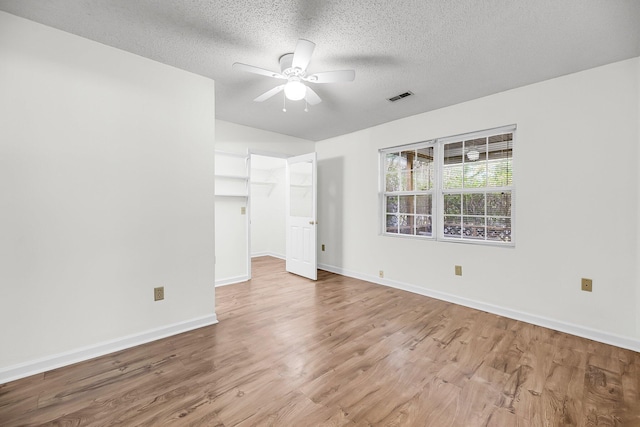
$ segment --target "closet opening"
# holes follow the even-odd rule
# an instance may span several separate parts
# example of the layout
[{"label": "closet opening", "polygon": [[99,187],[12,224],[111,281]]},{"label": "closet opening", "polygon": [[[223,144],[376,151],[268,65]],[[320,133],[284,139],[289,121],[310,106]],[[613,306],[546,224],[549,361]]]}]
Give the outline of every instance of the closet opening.
[{"label": "closet opening", "polygon": [[284,260],[286,256],[286,222],[285,201],[286,179],[286,157],[275,154],[257,153],[250,153],[250,162],[249,187],[250,191],[250,258],[269,256]]}]

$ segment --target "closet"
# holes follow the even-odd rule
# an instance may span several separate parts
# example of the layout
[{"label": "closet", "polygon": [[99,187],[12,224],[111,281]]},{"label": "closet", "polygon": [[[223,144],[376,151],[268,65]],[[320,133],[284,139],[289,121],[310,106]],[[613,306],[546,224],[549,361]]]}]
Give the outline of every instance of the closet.
[{"label": "closet", "polygon": [[285,259],[286,250],[285,227],[285,183],[286,159],[270,156],[251,154],[250,188],[251,200],[251,255],[255,257],[267,255]]},{"label": "closet", "polygon": [[251,257],[264,256],[285,257],[286,251],[285,208],[286,158],[272,155],[248,153],[244,154],[216,151],[215,164],[215,239],[216,259],[215,282],[217,286],[245,281],[251,278]]},{"label": "closet", "polygon": [[250,157],[248,153],[244,154],[216,151],[215,156],[215,285],[221,285],[240,282],[250,278],[250,252],[249,238],[250,234],[249,221],[249,199],[250,189],[249,185],[250,163]]}]

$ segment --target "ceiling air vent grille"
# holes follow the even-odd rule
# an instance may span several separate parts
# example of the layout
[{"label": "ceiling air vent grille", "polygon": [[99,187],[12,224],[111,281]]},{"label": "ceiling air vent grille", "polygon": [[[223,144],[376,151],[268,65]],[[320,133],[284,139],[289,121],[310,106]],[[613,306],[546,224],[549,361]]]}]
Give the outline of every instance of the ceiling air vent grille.
[{"label": "ceiling air vent grille", "polygon": [[398,101],[402,99],[413,95],[413,93],[409,91],[402,93],[387,99],[390,100],[388,101],[394,102]]}]

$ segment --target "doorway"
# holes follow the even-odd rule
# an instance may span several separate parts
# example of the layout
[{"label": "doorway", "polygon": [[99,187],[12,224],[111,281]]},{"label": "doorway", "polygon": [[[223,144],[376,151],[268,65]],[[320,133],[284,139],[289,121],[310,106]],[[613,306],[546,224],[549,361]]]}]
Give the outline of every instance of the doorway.
[{"label": "doorway", "polygon": [[259,154],[252,153],[250,161],[250,233],[251,257],[269,256],[285,260],[286,254],[286,218],[285,214],[286,158],[275,155]]}]

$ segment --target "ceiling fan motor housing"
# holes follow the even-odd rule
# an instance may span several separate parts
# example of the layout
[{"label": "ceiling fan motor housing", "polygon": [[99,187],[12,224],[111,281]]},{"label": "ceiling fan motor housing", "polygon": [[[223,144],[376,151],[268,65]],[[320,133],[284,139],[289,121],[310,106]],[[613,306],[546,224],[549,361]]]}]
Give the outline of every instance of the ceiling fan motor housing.
[{"label": "ceiling fan motor housing", "polygon": [[292,63],[294,55],[293,53],[288,53],[281,56],[279,60],[281,71],[282,74],[290,80],[292,77],[300,79],[306,75],[305,70],[292,66]]}]

